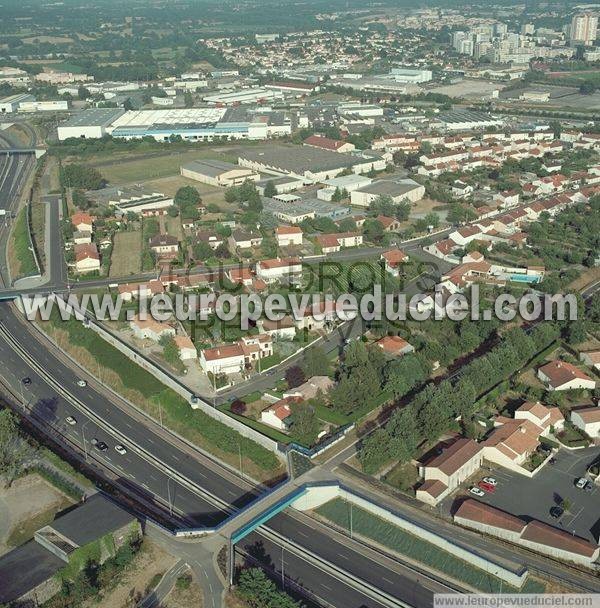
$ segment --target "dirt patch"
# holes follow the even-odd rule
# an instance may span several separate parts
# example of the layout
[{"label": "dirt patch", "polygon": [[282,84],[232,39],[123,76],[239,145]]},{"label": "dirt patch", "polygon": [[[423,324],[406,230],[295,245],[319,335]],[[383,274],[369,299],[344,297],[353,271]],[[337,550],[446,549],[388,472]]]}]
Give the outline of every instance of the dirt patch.
[{"label": "dirt patch", "polygon": [[141,230],[135,231],[117,232],[114,237],[114,242],[112,254],[109,277],[123,277],[131,274],[135,274],[141,272],[142,235]]},{"label": "dirt patch", "polygon": [[0,554],[7,552],[11,548],[19,545],[32,538],[35,531],[54,520],[56,514],[75,503],[35,473],[16,480],[9,488],[0,488]]},{"label": "dirt patch", "polygon": [[[126,571],[115,587],[107,592],[101,600],[100,605],[106,608],[132,608],[149,592],[155,581],[171,568],[179,560],[151,541],[146,539],[133,564],[132,568]],[[91,608],[98,605],[98,600],[94,599],[84,603],[84,608]],[[197,604],[188,604],[192,606]]]},{"label": "dirt patch", "polygon": [[179,577],[172,591],[162,603],[163,608],[202,608],[203,604],[203,594],[201,589],[197,583],[192,579],[190,573]]}]

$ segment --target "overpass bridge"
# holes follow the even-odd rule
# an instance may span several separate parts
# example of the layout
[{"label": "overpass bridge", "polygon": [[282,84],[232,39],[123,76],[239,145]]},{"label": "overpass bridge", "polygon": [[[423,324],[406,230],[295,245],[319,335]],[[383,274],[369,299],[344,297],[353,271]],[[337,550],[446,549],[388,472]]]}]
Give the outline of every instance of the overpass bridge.
[{"label": "overpass bridge", "polygon": [[36,159],[42,157],[46,152],[46,148],[0,148],[0,155],[10,156],[15,155],[28,155],[35,154]]}]

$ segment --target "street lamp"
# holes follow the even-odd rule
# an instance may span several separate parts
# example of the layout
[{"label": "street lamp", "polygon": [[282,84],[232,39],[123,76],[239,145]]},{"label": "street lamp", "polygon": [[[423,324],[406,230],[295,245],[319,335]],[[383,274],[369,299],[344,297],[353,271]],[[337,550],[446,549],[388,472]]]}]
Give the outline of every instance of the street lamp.
[{"label": "street lamp", "polygon": [[83,445],[85,457],[86,462],[89,462],[88,455],[86,439],[85,434],[85,428],[90,421],[89,419],[83,424],[82,429],[82,433]]}]

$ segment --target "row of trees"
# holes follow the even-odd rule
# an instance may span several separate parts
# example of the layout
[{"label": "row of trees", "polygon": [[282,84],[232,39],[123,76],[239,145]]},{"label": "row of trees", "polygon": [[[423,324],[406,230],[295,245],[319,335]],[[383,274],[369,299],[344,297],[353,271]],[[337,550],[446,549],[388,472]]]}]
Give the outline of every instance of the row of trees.
[{"label": "row of trees", "polygon": [[512,329],[503,336],[503,341],[487,354],[476,359],[464,367],[457,379],[427,384],[404,408],[396,410],[386,425],[367,436],[362,444],[359,457],[363,470],[368,473],[374,473],[391,460],[406,462],[414,456],[417,448],[423,442],[434,442],[444,432],[453,426],[455,418],[459,417],[468,422],[476,413],[477,398],[482,394],[520,369],[537,354],[559,337],[559,328],[552,323],[542,323],[528,334],[520,328]]},{"label": "row of trees", "polygon": [[81,164],[70,164],[61,166],[59,175],[61,186],[65,188],[72,188],[84,190],[95,190],[103,188],[107,182],[99,171],[93,167]]}]

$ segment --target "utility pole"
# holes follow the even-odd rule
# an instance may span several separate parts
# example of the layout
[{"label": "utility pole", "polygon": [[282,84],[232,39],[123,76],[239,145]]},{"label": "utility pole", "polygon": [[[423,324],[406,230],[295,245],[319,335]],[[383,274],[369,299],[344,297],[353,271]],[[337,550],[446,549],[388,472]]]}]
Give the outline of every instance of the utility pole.
[{"label": "utility pole", "polygon": [[91,421],[89,420],[87,421],[86,421],[82,427],[82,431],[83,445],[85,457],[86,462],[89,462],[85,433],[85,429],[86,425]]},{"label": "utility pole", "polygon": [[173,516],[173,503],[171,498],[170,483],[171,479],[169,475],[167,478],[167,490],[168,494],[169,510],[171,516]]},{"label": "utility pole", "polygon": [[238,440],[239,460],[240,470],[242,478],[244,478],[243,465],[242,456],[241,441],[241,437],[239,442]]},{"label": "utility pole", "polygon": [[352,540],[353,538],[353,504],[350,500],[349,504],[350,506],[350,536]]},{"label": "utility pole", "polygon": [[285,574],[284,567],[285,569],[284,560],[284,548],[282,545],[281,564],[281,578],[282,588],[284,592],[285,590]]}]

